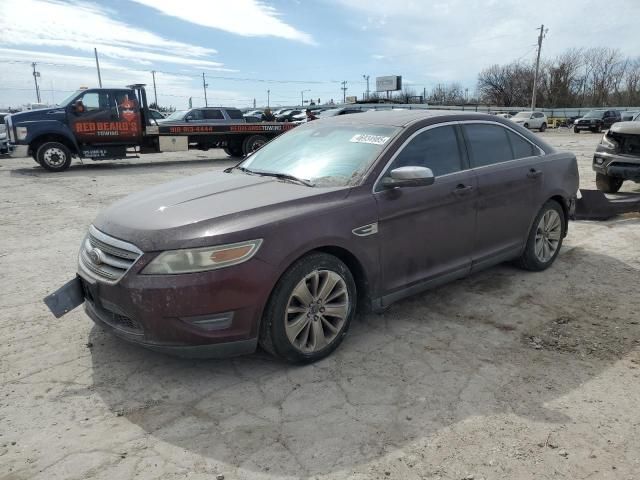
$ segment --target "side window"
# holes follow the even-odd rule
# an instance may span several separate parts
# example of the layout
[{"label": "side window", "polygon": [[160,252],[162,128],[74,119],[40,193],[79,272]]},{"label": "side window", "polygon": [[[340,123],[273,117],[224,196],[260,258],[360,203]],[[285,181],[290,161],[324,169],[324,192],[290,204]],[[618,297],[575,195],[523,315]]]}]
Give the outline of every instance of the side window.
[{"label": "side window", "polygon": [[464,125],[464,129],[467,138],[471,163],[473,167],[477,167],[489,165],[514,159],[513,158],[511,147],[506,134],[506,129],[497,125],[479,124]]},{"label": "side window", "polygon": [[229,109],[225,111],[231,119],[242,119],[244,118],[242,113],[240,110],[230,109]]},{"label": "side window", "polygon": [[430,168],[433,172],[435,176],[439,176],[459,171],[462,169],[462,161],[456,134],[453,126],[443,126],[427,130],[419,134],[406,145],[395,159],[389,170],[406,166],[421,166]]},{"label": "side window", "polygon": [[513,155],[515,159],[529,157],[538,155],[538,150],[530,143],[521,137],[510,130],[506,130],[507,136],[510,142],[511,146],[513,150]]},{"label": "side window", "polygon": [[207,120],[222,120],[225,118],[220,110],[210,109],[212,110],[208,109],[200,112],[204,114],[204,119]]},{"label": "side window", "polygon": [[105,92],[88,92],[80,98],[84,106],[85,112],[92,112],[100,110],[105,110],[109,108],[109,95]]},{"label": "side window", "polygon": [[543,116],[543,114],[539,112],[538,112],[533,115],[537,118],[542,118]]}]

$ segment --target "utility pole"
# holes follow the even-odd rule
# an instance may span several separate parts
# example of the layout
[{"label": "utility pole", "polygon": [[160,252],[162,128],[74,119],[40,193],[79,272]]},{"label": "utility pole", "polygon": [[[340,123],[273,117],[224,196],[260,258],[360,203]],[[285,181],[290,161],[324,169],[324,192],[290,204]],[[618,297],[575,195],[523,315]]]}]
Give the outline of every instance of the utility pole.
[{"label": "utility pole", "polygon": [[347,82],[346,80],[341,82],[342,86],[341,88],[343,91],[343,103],[346,103],[346,96],[347,86]]},{"label": "utility pole", "polygon": [[535,68],[532,97],[531,110],[535,110],[536,100],[537,81],[538,77],[540,57],[541,53],[542,41],[544,37],[548,31],[548,29],[545,31],[543,23],[539,29],[540,33],[538,37],[538,43],[537,56]]},{"label": "utility pole", "polygon": [[267,108],[270,108],[270,91],[268,88],[267,93]]},{"label": "utility pole", "polygon": [[205,72],[202,73],[203,83],[203,87],[205,102],[205,106],[208,107],[207,94],[206,88],[207,90],[208,85],[206,82],[205,76]]},{"label": "utility pole", "polygon": [[426,103],[426,87],[423,87],[423,98],[422,103]]},{"label": "utility pole", "polygon": [[95,56],[97,70],[99,83],[99,87],[102,88],[102,85],[100,67],[98,57],[98,55],[97,48],[94,48],[94,52]]},{"label": "utility pole", "polygon": [[36,71],[36,65],[37,65],[34,61],[32,64],[33,70],[33,74],[35,85],[37,101],[37,103],[41,103],[41,100],[39,88],[37,78],[40,77],[40,73]]},{"label": "utility pole", "polygon": [[304,92],[309,92],[312,90],[306,89],[301,91],[301,106],[304,107]]},{"label": "utility pole", "polygon": [[367,85],[366,91],[366,95],[365,99],[368,100],[370,95],[369,82],[370,76],[368,75],[363,75],[363,77],[366,81]]},{"label": "utility pole", "polygon": [[153,83],[154,95],[155,105],[157,109],[158,107],[157,94],[156,86],[155,73],[157,72],[153,71],[152,70]]}]

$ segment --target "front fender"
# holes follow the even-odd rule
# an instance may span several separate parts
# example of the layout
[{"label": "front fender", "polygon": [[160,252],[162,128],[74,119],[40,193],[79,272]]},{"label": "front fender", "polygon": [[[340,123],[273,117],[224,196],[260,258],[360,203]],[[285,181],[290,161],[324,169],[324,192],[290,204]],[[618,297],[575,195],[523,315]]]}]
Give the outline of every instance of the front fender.
[{"label": "front fender", "polygon": [[22,126],[27,128],[27,136],[25,140],[17,142],[24,145],[30,145],[35,141],[45,136],[57,136],[62,137],[70,143],[74,147],[75,151],[74,153],[79,153],[79,148],[77,142],[69,126],[57,120],[40,120],[36,121],[26,121],[18,123],[16,127]]}]

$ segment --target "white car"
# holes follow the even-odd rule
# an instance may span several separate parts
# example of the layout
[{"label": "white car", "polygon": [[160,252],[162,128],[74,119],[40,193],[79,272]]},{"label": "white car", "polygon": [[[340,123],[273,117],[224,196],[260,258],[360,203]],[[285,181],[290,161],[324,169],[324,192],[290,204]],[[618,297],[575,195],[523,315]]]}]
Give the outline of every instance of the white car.
[{"label": "white car", "polygon": [[548,126],[546,114],[539,112],[526,111],[524,112],[520,112],[511,118],[511,120],[529,129],[539,129],[540,132],[544,132]]}]

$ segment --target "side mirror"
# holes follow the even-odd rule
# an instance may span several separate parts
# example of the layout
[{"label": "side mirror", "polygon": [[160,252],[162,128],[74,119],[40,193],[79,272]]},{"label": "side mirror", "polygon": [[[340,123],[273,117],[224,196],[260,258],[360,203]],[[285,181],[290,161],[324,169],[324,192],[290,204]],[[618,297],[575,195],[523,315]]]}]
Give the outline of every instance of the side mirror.
[{"label": "side mirror", "polygon": [[435,180],[435,177],[431,169],[426,167],[411,166],[397,168],[391,171],[389,176],[384,177],[381,183],[385,188],[408,187],[427,186],[433,184]]}]

